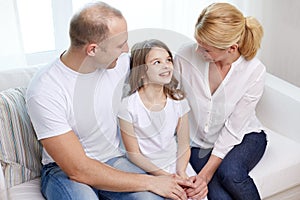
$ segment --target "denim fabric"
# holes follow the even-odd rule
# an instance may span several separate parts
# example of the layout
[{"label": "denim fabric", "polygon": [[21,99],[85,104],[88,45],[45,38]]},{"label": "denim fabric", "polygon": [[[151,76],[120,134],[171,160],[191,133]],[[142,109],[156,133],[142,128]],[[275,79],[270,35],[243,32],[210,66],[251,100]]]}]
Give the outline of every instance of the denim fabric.
[{"label": "denim fabric", "polygon": [[[215,173],[208,185],[209,192],[208,195],[208,200],[257,200],[261,199],[259,195],[258,191],[253,180],[249,175],[249,173],[259,161],[262,157],[265,151],[267,143],[266,134],[262,131],[261,133],[257,133],[253,132],[245,135],[241,143],[237,145],[226,155],[221,164]],[[193,167],[197,173],[201,170],[208,160],[211,154],[211,148],[209,151],[197,148],[192,148],[190,162]]]},{"label": "denim fabric", "polygon": [[[106,200],[133,200],[137,199],[154,200],[162,200],[163,198],[153,193],[149,192],[113,192],[98,190],[84,184],[70,180],[64,172],[58,167],[56,163],[50,163],[42,167],[41,177],[42,181],[41,180],[42,193],[46,199],[51,200],[61,200],[59,199],[68,200],[99,200],[97,199]],[[133,164],[127,159],[124,157],[119,157],[111,159],[107,163],[107,164],[123,171],[137,173],[145,173],[144,171]]]}]

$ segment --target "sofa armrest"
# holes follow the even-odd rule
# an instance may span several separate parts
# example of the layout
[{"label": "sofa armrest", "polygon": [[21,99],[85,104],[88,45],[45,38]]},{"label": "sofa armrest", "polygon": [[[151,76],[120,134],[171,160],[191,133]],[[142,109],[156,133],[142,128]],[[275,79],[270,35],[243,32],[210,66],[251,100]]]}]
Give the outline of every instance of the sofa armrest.
[{"label": "sofa armrest", "polygon": [[299,123],[300,113],[300,88],[297,87],[277,77],[270,74],[267,74],[265,86],[265,90],[261,100],[258,104],[257,111],[257,116],[261,121],[263,125],[272,130],[296,141],[300,143],[300,127]]},{"label": "sofa armrest", "polygon": [[5,180],[2,167],[1,162],[0,164],[1,168],[0,169],[0,199],[6,200],[7,198],[8,200],[7,195],[7,191],[6,187]]}]

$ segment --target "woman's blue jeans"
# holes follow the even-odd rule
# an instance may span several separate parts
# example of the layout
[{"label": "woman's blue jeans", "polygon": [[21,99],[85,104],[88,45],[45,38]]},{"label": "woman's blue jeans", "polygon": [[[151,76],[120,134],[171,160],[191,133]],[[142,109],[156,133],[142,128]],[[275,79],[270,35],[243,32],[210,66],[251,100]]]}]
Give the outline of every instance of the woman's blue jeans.
[{"label": "woman's blue jeans", "polygon": [[[100,199],[107,200],[162,200],[164,199],[162,197],[150,192],[113,192],[98,190],[87,185],[69,179],[65,173],[60,169],[56,163],[50,163],[42,167],[41,178],[41,189],[42,193],[47,200],[96,200]],[[137,173],[145,173],[144,171],[133,164],[127,158],[123,157],[118,157],[108,160],[106,164],[123,171]]]},{"label": "woman's blue jeans", "polygon": [[[249,175],[249,173],[259,161],[262,157],[265,151],[267,143],[266,135],[263,131],[259,133],[253,132],[245,135],[241,143],[237,145],[226,155],[221,164],[215,173],[208,185],[208,200],[259,200],[261,199],[255,184],[253,180]],[[208,151],[203,149],[197,148],[192,148],[190,162],[193,167],[198,174],[200,171],[207,162],[211,154],[211,150]]]}]

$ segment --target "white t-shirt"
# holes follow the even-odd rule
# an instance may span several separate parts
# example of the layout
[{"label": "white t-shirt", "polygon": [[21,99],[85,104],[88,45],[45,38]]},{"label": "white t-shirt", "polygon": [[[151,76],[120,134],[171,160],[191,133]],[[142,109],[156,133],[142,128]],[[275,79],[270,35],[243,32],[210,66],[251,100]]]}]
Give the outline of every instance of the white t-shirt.
[{"label": "white t-shirt", "polygon": [[259,132],[264,129],[258,120],[255,114],[255,108],[263,92],[266,69],[264,65],[256,58],[246,61],[242,55],[233,63],[230,70],[216,91],[211,95],[208,77],[209,67],[209,63],[204,61],[201,56],[196,50],[197,44],[193,44],[186,46],[179,50],[175,58],[174,64],[175,68],[175,72],[180,83],[187,95],[187,98],[191,107],[190,118],[190,129],[192,146],[204,148],[213,148],[212,154],[222,158],[232,149],[234,145],[239,144],[242,140],[245,134],[252,132]]},{"label": "white t-shirt", "polygon": [[[187,100],[185,99],[178,101],[168,98],[165,107],[160,111],[151,111],[145,107],[140,97],[138,92],[136,92],[122,100],[122,105],[119,112],[118,117],[132,124],[135,132],[141,153],[146,157],[154,164],[160,168],[170,173],[176,173],[177,148],[176,129],[179,118],[188,113],[190,109]],[[189,167],[188,176],[196,175],[190,165]]]},{"label": "white t-shirt", "polygon": [[[39,140],[63,134],[71,130],[76,134],[88,157],[104,162],[111,158],[122,155],[119,149],[119,136],[117,133],[117,111],[121,101],[123,83],[127,75],[129,68],[129,58],[127,54],[122,54],[118,59],[116,67],[112,69],[99,69],[94,72],[86,74],[81,74],[72,70],[66,66],[58,59],[49,66],[43,69],[34,77],[29,86],[27,91],[26,98],[28,108],[28,112]],[[44,148],[42,163],[46,164],[54,161],[47,153]]]}]

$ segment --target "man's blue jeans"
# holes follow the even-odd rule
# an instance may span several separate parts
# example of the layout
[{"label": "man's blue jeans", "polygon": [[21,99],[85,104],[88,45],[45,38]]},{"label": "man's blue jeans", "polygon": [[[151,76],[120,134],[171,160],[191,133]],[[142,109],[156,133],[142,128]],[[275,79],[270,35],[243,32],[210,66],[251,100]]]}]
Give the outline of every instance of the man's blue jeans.
[{"label": "man's blue jeans", "polygon": [[[70,180],[64,172],[58,167],[56,163],[50,163],[42,167],[41,178],[41,189],[42,193],[46,198],[48,200],[99,200],[97,199],[109,200],[163,200],[163,198],[153,193],[149,192],[113,192],[98,190],[87,185],[77,182]],[[144,171],[133,164],[127,158],[123,157],[118,157],[108,160],[106,164],[123,171],[137,173],[145,173]]]},{"label": "man's blue jeans", "polygon": [[[249,175],[249,173],[259,161],[262,157],[265,151],[267,143],[266,134],[262,131],[261,133],[257,133],[253,132],[245,135],[243,140],[241,144],[237,145],[226,155],[221,164],[215,173],[208,185],[208,191],[209,189],[208,198],[210,200],[259,200],[260,198],[258,191],[253,180]],[[193,167],[198,174],[208,160],[211,154],[211,150],[209,151],[197,148],[192,148],[190,162]]]}]

